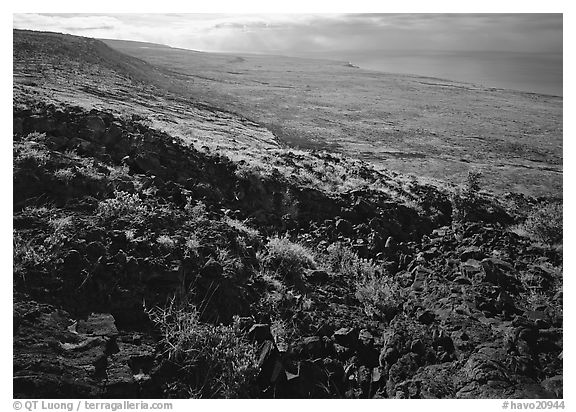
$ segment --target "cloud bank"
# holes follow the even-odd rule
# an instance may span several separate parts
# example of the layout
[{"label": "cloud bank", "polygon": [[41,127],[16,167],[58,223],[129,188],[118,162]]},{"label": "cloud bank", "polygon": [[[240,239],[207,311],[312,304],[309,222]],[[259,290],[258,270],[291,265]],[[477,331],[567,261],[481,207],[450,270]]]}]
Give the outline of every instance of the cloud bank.
[{"label": "cloud bank", "polygon": [[562,14],[235,14],[13,14],[14,28],[61,32],[91,37],[144,41],[203,51],[302,54],[342,50],[443,50],[543,52],[562,53]]}]

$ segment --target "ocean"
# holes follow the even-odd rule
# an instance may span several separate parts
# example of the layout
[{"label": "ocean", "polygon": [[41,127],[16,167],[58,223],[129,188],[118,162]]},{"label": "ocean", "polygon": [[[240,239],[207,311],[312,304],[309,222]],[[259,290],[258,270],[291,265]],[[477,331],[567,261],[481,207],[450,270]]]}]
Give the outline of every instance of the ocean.
[{"label": "ocean", "polygon": [[517,90],[536,93],[563,96],[563,56],[559,53],[475,52],[453,51],[448,52],[428,51],[419,52],[409,51],[343,51],[326,53],[324,57],[345,60],[362,68],[386,72],[419,75],[471,83],[488,87]]}]

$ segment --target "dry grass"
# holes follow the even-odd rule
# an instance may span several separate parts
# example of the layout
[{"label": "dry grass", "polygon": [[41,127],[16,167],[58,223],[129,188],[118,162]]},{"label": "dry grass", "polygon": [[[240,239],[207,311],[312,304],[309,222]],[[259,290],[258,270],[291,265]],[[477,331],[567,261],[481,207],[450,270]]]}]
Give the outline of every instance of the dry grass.
[{"label": "dry grass", "polygon": [[266,246],[266,251],[259,254],[259,259],[265,268],[268,268],[274,271],[284,280],[290,284],[300,284],[304,270],[310,268],[315,268],[316,264],[313,252],[304,245],[290,241],[287,237],[275,237],[270,238]]},{"label": "dry grass", "polygon": [[188,304],[178,304],[173,298],[165,308],[155,308],[149,311],[153,321],[161,331],[163,335],[163,342],[168,358],[180,366],[181,376],[179,383],[184,384],[189,397],[200,398],[244,398],[252,396],[249,387],[257,373],[257,360],[255,347],[247,342],[236,321],[231,325],[214,325],[200,322],[198,312],[195,306]]},{"label": "dry grass", "polygon": [[380,276],[375,272],[363,274],[356,283],[356,291],[355,295],[362,304],[365,312],[369,317],[382,318],[390,320],[398,311],[401,307],[404,300],[401,293],[402,289],[394,279],[386,276]]},{"label": "dry grass", "polygon": [[539,241],[543,242],[550,245],[562,244],[563,236],[563,207],[561,203],[547,203],[541,206],[540,206],[530,213],[523,225],[524,230],[532,237]]}]

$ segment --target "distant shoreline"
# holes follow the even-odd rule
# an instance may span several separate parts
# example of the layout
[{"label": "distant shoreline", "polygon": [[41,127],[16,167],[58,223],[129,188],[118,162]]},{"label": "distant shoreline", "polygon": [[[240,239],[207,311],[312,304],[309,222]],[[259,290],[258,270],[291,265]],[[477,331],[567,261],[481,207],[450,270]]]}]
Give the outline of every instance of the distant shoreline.
[{"label": "distant shoreline", "polygon": [[562,57],[555,54],[539,55],[528,53],[504,53],[496,52],[492,53],[440,53],[436,55],[432,53],[424,54],[384,54],[380,56],[350,56],[344,56],[340,59],[360,68],[366,70],[439,79],[443,80],[470,84],[488,89],[508,90],[557,97],[563,97],[563,86]]},{"label": "distant shoreline", "polygon": [[[301,53],[293,54],[281,52],[255,53],[227,51],[202,51],[146,42],[114,39],[99,39],[105,42],[110,42],[139,44],[148,48],[164,48],[199,53],[236,56],[259,56],[280,57],[313,60],[322,60],[340,63],[347,67],[383,73],[412,76],[466,84],[487,89],[502,90],[563,98],[561,55],[554,53],[542,54],[511,52],[486,52],[442,51],[438,52],[426,50],[416,51],[376,51],[362,54],[355,51],[341,51],[318,53]],[[537,67],[532,72],[528,67]]]},{"label": "distant shoreline", "polygon": [[563,99],[563,94],[557,94],[517,89],[513,88],[499,87],[483,84],[478,82],[466,81],[426,75],[423,74],[403,72],[395,72],[369,68],[349,62],[346,66],[367,71],[393,75],[404,76],[422,79],[434,80],[439,81],[467,85],[474,88],[512,92],[527,94],[531,94]]}]

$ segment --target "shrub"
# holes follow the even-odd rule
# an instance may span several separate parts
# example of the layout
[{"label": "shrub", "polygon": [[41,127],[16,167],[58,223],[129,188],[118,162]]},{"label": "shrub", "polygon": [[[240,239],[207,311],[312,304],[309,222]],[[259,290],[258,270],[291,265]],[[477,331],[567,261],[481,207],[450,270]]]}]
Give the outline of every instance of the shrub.
[{"label": "shrub", "polygon": [[469,171],[466,180],[465,188],[456,193],[451,197],[452,209],[452,219],[453,223],[464,222],[474,220],[474,214],[477,209],[480,202],[479,194],[481,173],[476,171]]},{"label": "shrub", "polygon": [[475,195],[480,191],[480,180],[482,176],[480,172],[471,170],[473,171],[468,171],[466,182],[466,192],[470,194]]},{"label": "shrub", "polygon": [[562,203],[546,203],[529,214],[529,215],[524,223],[524,227],[527,232],[538,240],[551,245],[561,243],[563,239],[563,210]]},{"label": "shrub", "polygon": [[353,283],[355,287],[355,296],[363,306],[365,312],[368,316],[390,320],[395,315],[402,304],[401,290],[397,283],[396,284],[392,278],[382,275],[382,270],[370,260],[361,258],[348,247],[340,243],[334,243],[327,248],[327,255],[325,261],[328,269],[345,277]]},{"label": "shrub", "polygon": [[168,250],[170,250],[174,249],[177,245],[176,241],[169,236],[167,235],[160,235],[156,240],[156,242],[164,248]]},{"label": "shrub", "polygon": [[63,168],[55,171],[54,174],[55,178],[60,181],[67,183],[70,183],[76,176],[74,169],[70,168]]},{"label": "shrub", "polygon": [[120,165],[122,166],[108,166],[109,170],[109,179],[113,181],[116,180],[123,180],[127,178],[129,179],[130,177],[129,171],[129,167],[125,165]]},{"label": "shrub", "polygon": [[258,230],[248,226],[246,223],[226,216],[224,219],[224,222],[231,227],[235,229],[245,235],[248,239],[252,240],[256,240],[260,238],[260,234]]},{"label": "shrub", "polygon": [[63,217],[51,217],[49,221],[49,226],[54,230],[44,240],[43,244],[50,253],[57,254],[60,250],[65,249],[65,245],[75,237],[74,224],[74,220],[73,216],[67,216]]},{"label": "shrub", "polygon": [[27,273],[29,272],[30,268],[45,266],[52,255],[48,254],[44,245],[40,245],[34,244],[33,240],[28,239],[15,231],[13,233],[13,267],[14,279],[26,282]]},{"label": "shrub", "polygon": [[185,250],[186,250],[192,255],[198,255],[198,250],[200,246],[200,242],[195,234],[191,233],[188,237],[185,242]]},{"label": "shrub", "polygon": [[234,255],[230,250],[224,247],[216,247],[216,259],[222,267],[225,273],[233,274],[237,276],[244,271],[244,266],[242,261],[239,257]]},{"label": "shrub", "polygon": [[327,254],[325,258],[326,265],[329,270],[333,272],[355,280],[361,277],[369,276],[375,274],[376,268],[370,260],[360,258],[352,249],[338,242],[330,245],[327,249]]},{"label": "shrub", "polygon": [[282,319],[277,319],[272,321],[270,329],[271,329],[271,333],[277,346],[280,348],[288,348],[290,342],[295,340],[296,331],[294,330],[293,326],[286,321]]},{"label": "shrub", "polygon": [[166,308],[156,308],[149,311],[151,318],[163,334],[163,341],[168,359],[177,364],[181,372],[178,376],[174,376],[177,384],[181,385],[190,397],[207,398],[243,398],[252,396],[250,389],[257,373],[256,348],[247,341],[240,328],[237,317],[231,326],[209,324],[200,322],[196,307],[190,304],[177,304],[173,299]]},{"label": "shrub", "polygon": [[299,214],[299,202],[295,196],[291,193],[289,189],[286,189],[282,196],[280,208],[282,215],[289,215],[293,219],[297,219]]},{"label": "shrub", "polygon": [[184,208],[188,215],[191,220],[196,221],[201,221],[207,219],[207,209],[205,204],[201,201],[196,201],[191,197],[187,197],[187,202]]},{"label": "shrub", "polygon": [[300,311],[310,310],[313,304],[313,302],[303,294],[289,287],[273,275],[275,274],[265,270],[257,274],[258,279],[263,283],[264,289],[262,296],[258,303],[258,309],[256,309],[256,313],[265,318],[277,320],[290,320],[291,324],[294,314]]},{"label": "shrub", "polygon": [[378,276],[377,271],[360,278],[356,283],[356,290],[355,297],[362,303],[365,312],[368,316],[385,319],[389,321],[393,318],[402,306],[403,301],[400,288],[393,278],[385,276]]},{"label": "shrub", "polygon": [[28,140],[24,140],[20,142],[14,143],[14,167],[34,168],[47,166],[46,165],[51,156],[43,144],[32,139]]},{"label": "shrub", "polygon": [[316,265],[312,251],[303,245],[291,241],[286,237],[281,237],[275,236],[270,239],[266,247],[266,253],[261,258],[262,263],[266,266],[274,270],[279,274],[288,282],[294,284],[300,281],[302,273],[306,268],[315,268]]},{"label": "shrub", "polygon": [[132,219],[137,222],[143,221],[147,211],[147,207],[138,196],[137,194],[132,194],[122,191],[114,191],[115,197],[101,201],[98,205],[97,213],[102,219],[127,218]]}]

